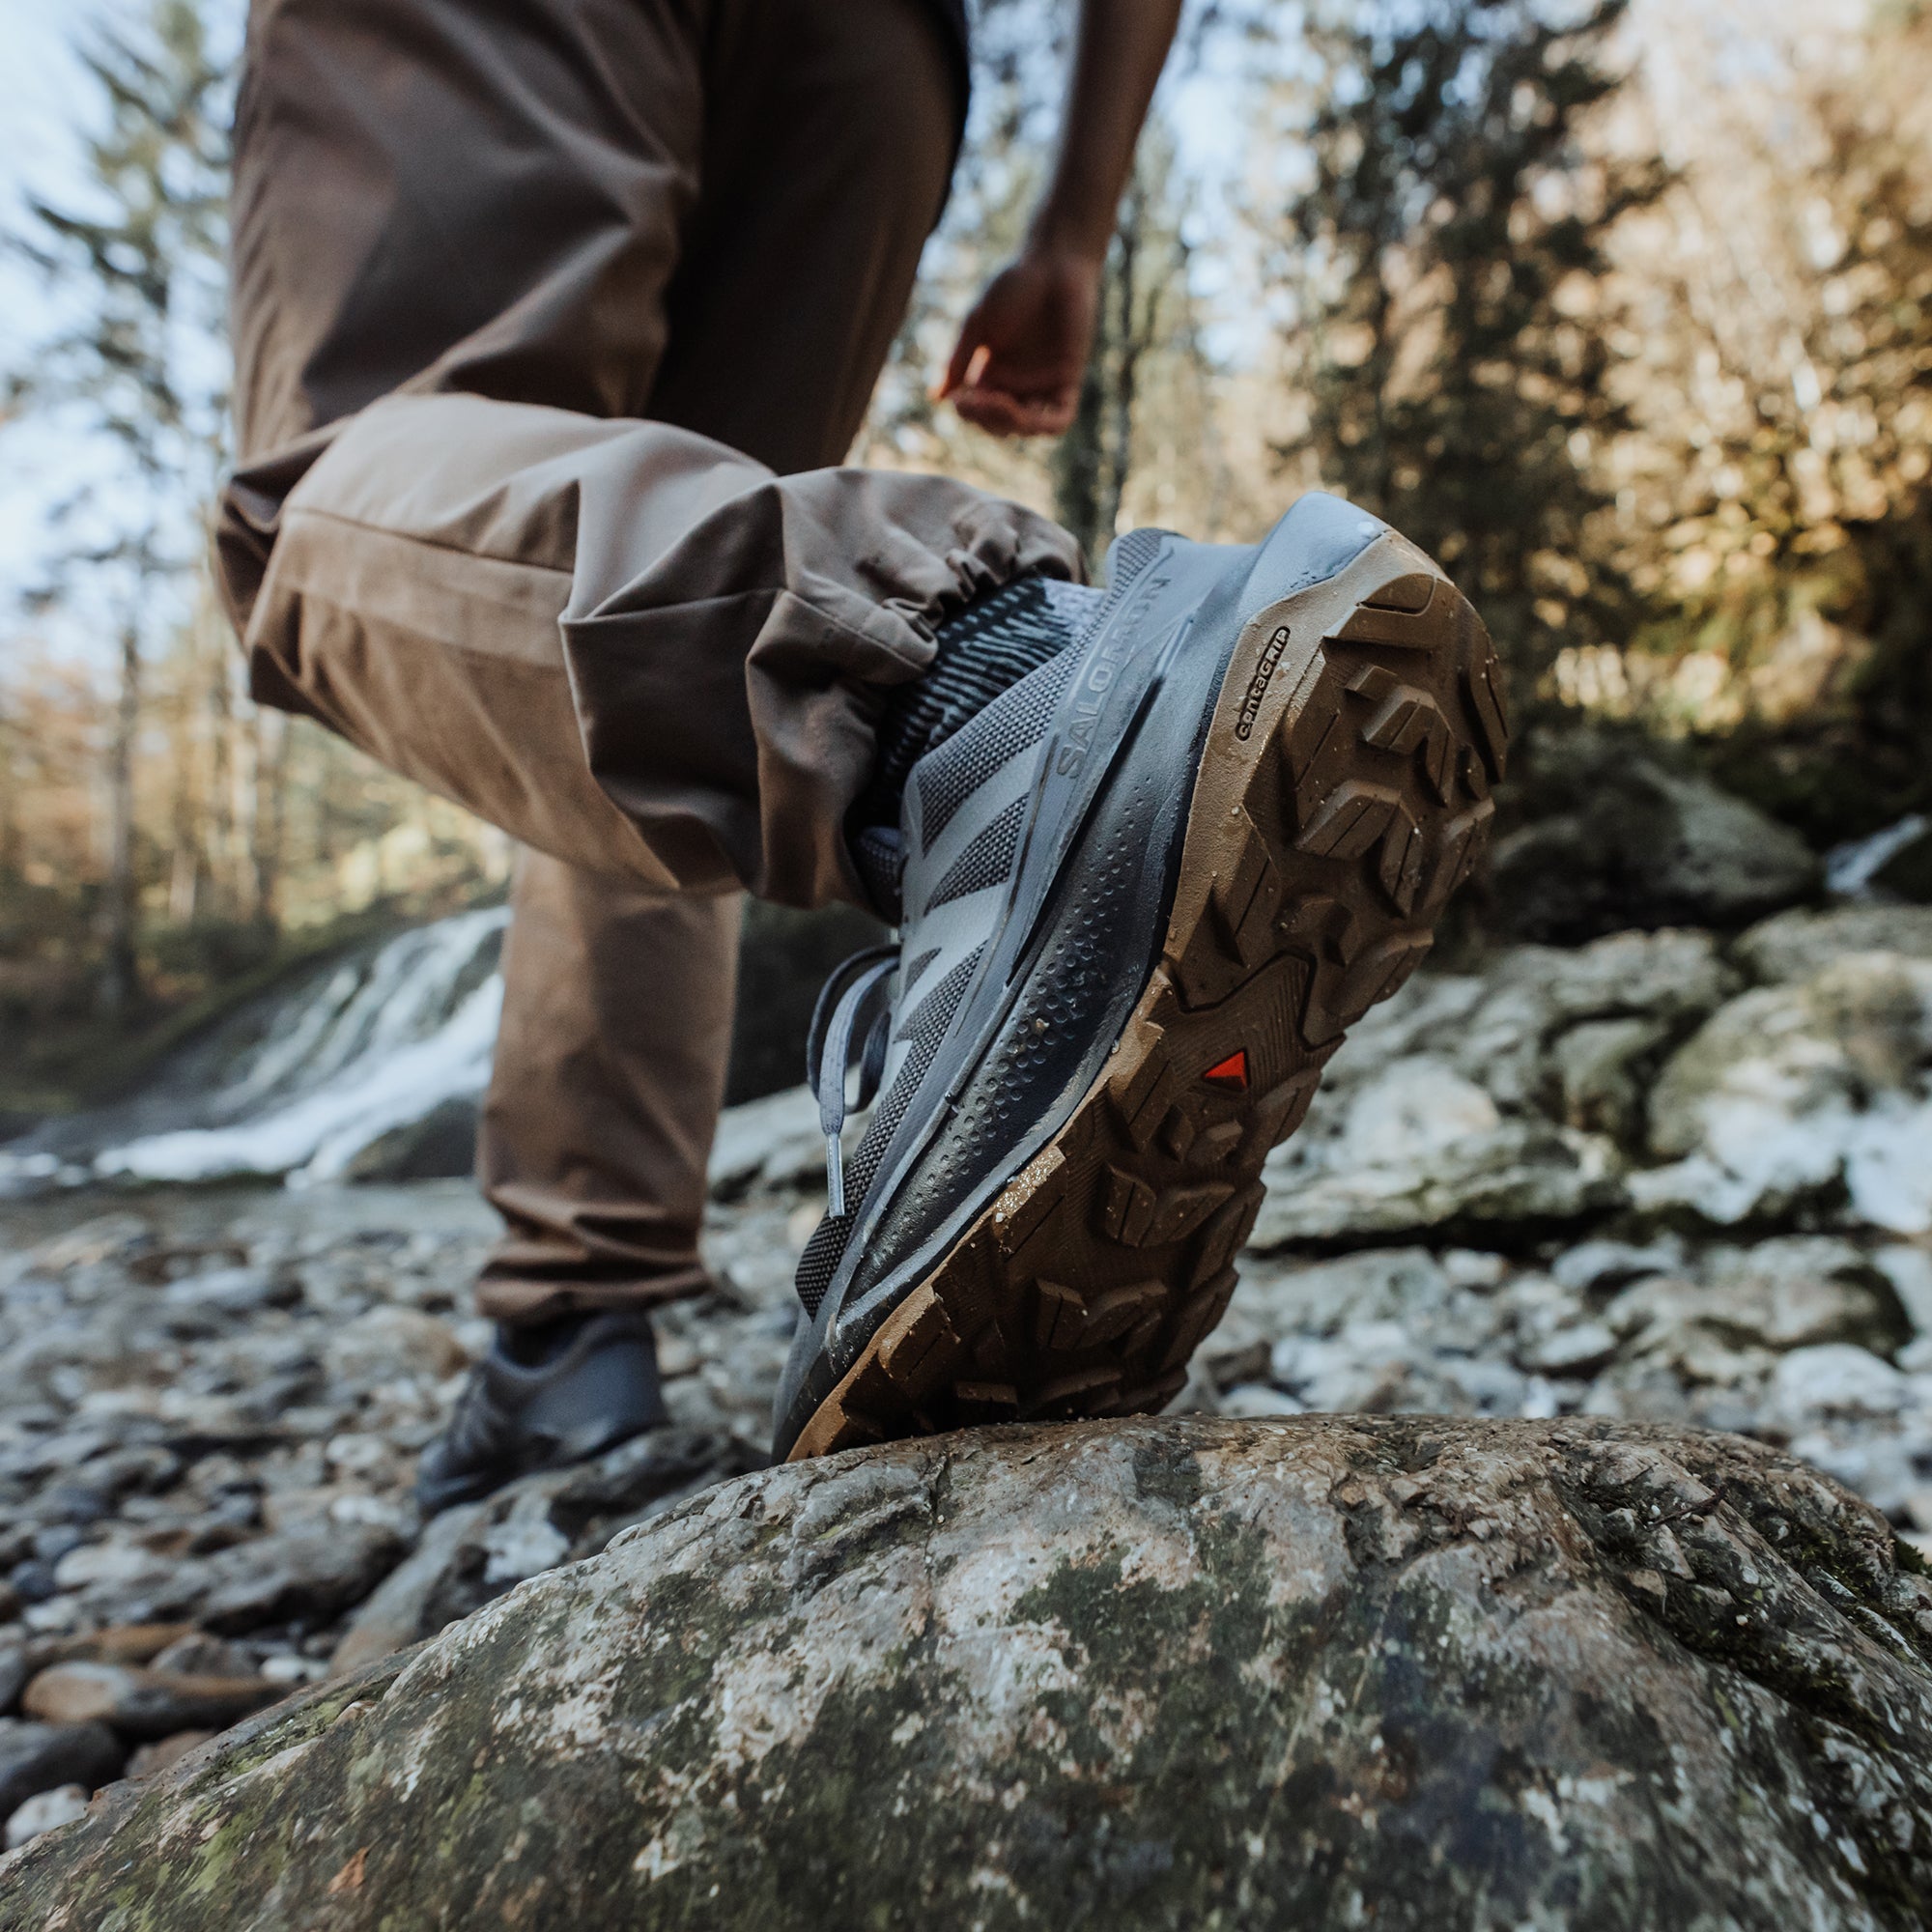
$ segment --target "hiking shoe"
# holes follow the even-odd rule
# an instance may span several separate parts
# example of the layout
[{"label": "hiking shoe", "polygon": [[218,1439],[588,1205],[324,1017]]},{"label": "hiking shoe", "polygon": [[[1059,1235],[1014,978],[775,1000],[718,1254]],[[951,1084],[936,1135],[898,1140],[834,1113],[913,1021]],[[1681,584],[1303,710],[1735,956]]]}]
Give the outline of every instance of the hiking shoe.
[{"label": "hiking shoe", "polygon": [[[1142,530],[1113,546],[1107,598],[1064,652],[1023,678],[920,759],[907,778],[900,818],[902,924],[897,957],[863,955],[830,986],[811,1043],[831,1170],[831,1209],[801,1260],[797,1289],[806,1309],[777,1404],[775,1454],[797,1458],[971,1423],[1157,1411],[1181,1388],[1191,1353],[1224,1312],[1260,1202],[1264,1155],[1298,1124],[1346,1026],[1403,983],[1431,945],[1432,925],[1486,842],[1508,735],[1498,667],[1469,605],[1423,553],[1357,508],[1311,494],[1257,547],[1208,546]],[[849,1166],[838,1154],[848,1060],[884,1090]]]},{"label": "hiking shoe", "polygon": [[472,1369],[448,1428],[422,1453],[416,1482],[417,1500],[425,1515],[482,1497],[520,1476],[579,1463],[666,1421],[651,1323],[642,1313],[608,1312],[567,1318],[538,1333],[499,1328],[490,1350]]}]

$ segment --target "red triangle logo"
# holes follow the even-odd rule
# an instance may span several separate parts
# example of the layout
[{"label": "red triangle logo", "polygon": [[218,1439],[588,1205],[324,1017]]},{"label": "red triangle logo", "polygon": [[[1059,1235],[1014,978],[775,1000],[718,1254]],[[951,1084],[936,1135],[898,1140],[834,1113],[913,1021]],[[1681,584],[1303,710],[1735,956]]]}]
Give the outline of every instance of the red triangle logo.
[{"label": "red triangle logo", "polygon": [[1205,1082],[1237,1092],[1245,1092],[1249,1084],[1246,1054],[1241,1048],[1206,1071],[1202,1077]]}]

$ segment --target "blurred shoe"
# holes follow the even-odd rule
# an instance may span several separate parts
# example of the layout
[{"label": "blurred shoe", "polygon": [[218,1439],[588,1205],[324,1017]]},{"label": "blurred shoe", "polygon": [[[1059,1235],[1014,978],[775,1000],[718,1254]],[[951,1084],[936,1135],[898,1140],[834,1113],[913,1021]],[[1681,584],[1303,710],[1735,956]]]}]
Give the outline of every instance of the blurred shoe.
[{"label": "blurred shoe", "polygon": [[425,1516],[487,1495],[517,1477],[579,1463],[666,1421],[651,1322],[641,1313],[607,1312],[567,1317],[537,1329],[499,1327],[490,1350],[473,1368],[447,1429],[422,1453],[415,1493]]},{"label": "blurred shoe", "polygon": [[[778,1398],[775,1453],[795,1458],[968,1423],[1155,1411],[1181,1387],[1191,1353],[1226,1309],[1270,1149],[1297,1125],[1345,1027],[1402,984],[1430,946],[1434,923],[1485,843],[1508,735],[1494,653],[1471,608],[1423,554],[1361,510],[1311,494],[1257,547],[1207,546],[1146,530],[1114,545],[1108,592],[1062,595],[1065,643],[923,753],[905,778],[897,830],[855,840],[861,869],[900,901],[900,948],[851,961],[826,991],[810,1056],[828,1140],[831,1208],[803,1256],[796,1284],[806,1311]],[[850,1065],[880,1096],[849,1165],[838,1151]],[[961,620],[995,637],[1008,587]]]}]

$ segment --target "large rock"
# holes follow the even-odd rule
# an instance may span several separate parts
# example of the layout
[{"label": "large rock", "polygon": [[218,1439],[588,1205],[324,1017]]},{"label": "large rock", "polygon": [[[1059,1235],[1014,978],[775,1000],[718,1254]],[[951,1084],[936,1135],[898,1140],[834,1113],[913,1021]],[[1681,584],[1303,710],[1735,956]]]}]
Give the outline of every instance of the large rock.
[{"label": "large rock", "polygon": [[1578,733],[1541,752],[1533,785],[1535,819],[1497,843],[1492,863],[1496,897],[1506,926],[1520,938],[1570,944],[1622,928],[1684,923],[1736,925],[1807,896],[1821,882],[1821,865],[1801,837],[1693,771],[1668,769],[1650,749],[1616,738]]},{"label": "large rock", "polygon": [[1932,960],[1888,952],[1845,952],[1802,980],[1757,987],[1725,1006],[1669,1061],[1650,1096],[1651,1151],[1671,1163],[1629,1178],[1633,1198],[1648,1209],[1683,1208],[1719,1225],[1785,1216],[1809,1204],[1865,1225],[1911,1236],[1932,1230]]},{"label": "large rock", "polygon": [[1389,1066],[1372,1080],[1348,1088],[1271,1156],[1264,1171],[1268,1187],[1250,1239],[1257,1250],[1445,1228],[1472,1229],[1500,1223],[1519,1228],[1569,1222],[1617,1206],[1623,1198],[1613,1148],[1594,1137],[1538,1120],[1504,1119],[1489,1093],[1439,1060],[1419,1056]]},{"label": "large rock", "polygon": [[1312,1418],[1280,1424],[1168,1421],[957,1435],[768,1471],[709,1492],[584,1563],[537,1579],[421,1649],[261,1719],[25,1850],[0,1876],[0,1928],[285,1928],[509,1923],[530,1928],[1040,1927],[1727,1928],[1921,1928],[1932,1863],[1932,1587],[1902,1571],[1884,1520],[1802,1463],[1737,1439],[1635,1426]]}]

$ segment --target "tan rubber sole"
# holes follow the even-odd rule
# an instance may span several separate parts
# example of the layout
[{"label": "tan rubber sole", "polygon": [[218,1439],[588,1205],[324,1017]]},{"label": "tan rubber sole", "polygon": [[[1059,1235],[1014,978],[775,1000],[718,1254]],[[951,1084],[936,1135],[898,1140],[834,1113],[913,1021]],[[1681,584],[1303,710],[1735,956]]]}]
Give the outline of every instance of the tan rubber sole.
[{"label": "tan rubber sole", "polygon": [[1495,653],[1476,612],[1417,549],[1388,534],[1334,579],[1264,611],[1244,629],[1225,680],[1191,799],[1179,881],[1161,959],[1099,1078],[1064,1126],[890,1317],[796,1440],[790,1460],[970,1424],[1157,1411],[1181,1388],[1192,1353],[1224,1314],[1236,1284],[1235,1263],[1263,1201],[1262,1163],[1299,1123],[1346,1027],[1406,981],[1431,945],[1434,923],[1486,843],[1509,730]]}]

